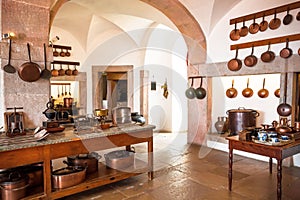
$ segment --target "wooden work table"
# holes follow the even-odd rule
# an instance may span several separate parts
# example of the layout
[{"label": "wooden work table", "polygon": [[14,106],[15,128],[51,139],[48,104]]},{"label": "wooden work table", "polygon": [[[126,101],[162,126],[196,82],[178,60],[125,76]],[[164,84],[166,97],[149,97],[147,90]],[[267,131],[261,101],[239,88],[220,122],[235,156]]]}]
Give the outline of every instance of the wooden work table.
[{"label": "wooden work table", "polygon": [[297,140],[285,145],[277,146],[256,143],[252,141],[249,141],[239,140],[239,136],[231,136],[226,138],[229,142],[229,162],[228,177],[229,189],[231,192],[232,186],[232,177],[233,155],[233,150],[239,150],[260,155],[269,157],[269,170],[271,174],[272,172],[272,158],[275,158],[277,161],[277,199],[280,200],[282,195],[282,187],[281,183],[282,179],[282,160],[298,153],[300,153],[300,140]]},{"label": "wooden work table", "polygon": [[[35,163],[43,163],[43,171],[44,183],[42,187],[34,192],[29,196],[25,198],[30,199],[55,199],[114,182],[142,173],[148,172],[148,177],[151,181],[153,177],[153,130],[156,126],[148,125],[141,126],[132,124],[120,127],[114,127],[109,129],[80,134],[75,134],[73,129],[69,128],[62,132],[58,133],[51,133],[45,140],[39,141],[33,140],[33,133],[29,133],[25,136],[18,136],[14,138],[8,138],[3,133],[0,137],[0,154],[2,162],[0,162],[0,169],[12,168]],[[108,168],[102,164],[100,165],[97,173],[88,175],[85,182],[69,188],[54,190],[51,185],[52,160],[72,155],[88,153],[93,151],[97,151],[124,146],[128,150],[130,145],[147,142],[148,158],[146,162],[136,159],[133,167],[124,171],[120,171]]]}]

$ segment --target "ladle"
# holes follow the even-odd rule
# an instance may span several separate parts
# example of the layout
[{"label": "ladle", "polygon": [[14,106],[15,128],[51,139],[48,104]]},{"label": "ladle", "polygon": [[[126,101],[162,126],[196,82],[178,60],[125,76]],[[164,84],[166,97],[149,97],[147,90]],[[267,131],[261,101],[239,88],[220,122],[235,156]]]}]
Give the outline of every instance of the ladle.
[{"label": "ladle", "polygon": [[10,64],[11,58],[11,46],[12,42],[10,38],[9,40],[9,51],[8,64],[3,67],[4,71],[8,73],[15,73],[16,71],[16,69]]},{"label": "ladle", "polygon": [[268,97],[269,93],[270,92],[266,89],[265,88],[265,77],[263,80],[263,88],[258,91],[258,95],[260,98],[264,98]]},{"label": "ladle", "polygon": [[234,78],[232,81],[232,87],[226,90],[226,96],[229,98],[235,98],[236,97],[238,93],[236,89],[234,87]]},{"label": "ladle", "polygon": [[247,98],[248,98],[252,96],[253,95],[253,91],[250,87],[249,89],[249,77],[247,80],[247,86],[244,90],[243,88],[242,95]]},{"label": "ladle", "polygon": [[200,81],[200,86],[196,89],[195,90],[196,98],[199,99],[204,99],[206,96],[206,90],[202,87],[203,79],[201,76]]},{"label": "ladle", "polygon": [[290,105],[286,103],[287,93],[287,73],[285,73],[285,77],[284,90],[283,103],[280,104],[277,108],[277,113],[281,116],[285,116],[285,117],[290,115],[292,110],[292,109],[291,105]]}]

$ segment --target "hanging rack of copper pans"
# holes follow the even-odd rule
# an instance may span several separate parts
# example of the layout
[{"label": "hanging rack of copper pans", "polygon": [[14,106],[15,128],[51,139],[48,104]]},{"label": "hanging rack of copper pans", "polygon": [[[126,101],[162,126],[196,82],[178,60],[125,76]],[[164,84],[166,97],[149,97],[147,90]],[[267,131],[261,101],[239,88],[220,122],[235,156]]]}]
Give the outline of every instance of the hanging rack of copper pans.
[{"label": "hanging rack of copper pans", "polygon": [[[51,64],[53,65],[53,69],[52,72],[55,68],[55,65],[61,65],[60,70],[58,70],[58,75],[62,76],[66,75],[71,76],[71,75],[75,76],[78,75],[78,71],[75,67],[80,65],[80,62],[66,61],[53,61]],[[67,66],[67,68],[65,71],[62,66],[65,65]],[[74,66],[74,70],[71,70],[69,66]]]},{"label": "hanging rack of copper pans", "polygon": [[[72,50],[71,46],[57,45],[51,45],[54,50],[53,52],[53,56],[57,57],[59,56],[64,57],[68,57],[72,55],[70,54],[72,53],[68,52]],[[60,50],[58,53],[57,49],[61,49]],[[65,50],[67,51],[64,51]]]}]

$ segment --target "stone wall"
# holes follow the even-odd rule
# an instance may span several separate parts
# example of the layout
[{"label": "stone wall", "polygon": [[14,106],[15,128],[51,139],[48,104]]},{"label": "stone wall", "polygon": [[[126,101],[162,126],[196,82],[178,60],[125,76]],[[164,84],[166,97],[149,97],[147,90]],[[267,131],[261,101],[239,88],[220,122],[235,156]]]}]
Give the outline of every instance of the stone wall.
[{"label": "stone wall", "polygon": [[[2,34],[10,32],[14,32],[17,36],[12,39],[12,45],[11,64],[17,69],[17,73],[11,74],[7,73],[2,70],[0,72],[0,76],[1,80],[0,85],[0,99],[1,103],[0,114],[1,117],[0,126],[4,125],[4,113],[8,107],[23,107],[23,110],[25,118],[25,128],[33,128],[37,126],[41,126],[43,121],[46,119],[42,113],[46,108],[46,104],[50,95],[50,81],[42,78],[35,82],[26,82],[20,79],[18,72],[22,64],[29,61],[27,47],[27,43],[30,43],[31,55],[31,60],[39,65],[41,69],[44,69],[44,59],[43,46],[44,42],[48,47],[49,41],[50,0],[2,0],[1,19],[1,26]],[[2,39],[0,45],[0,51],[1,65],[2,67],[8,63],[8,52],[9,46],[8,39]],[[49,70],[52,57],[51,48],[47,48],[47,65]]]}]

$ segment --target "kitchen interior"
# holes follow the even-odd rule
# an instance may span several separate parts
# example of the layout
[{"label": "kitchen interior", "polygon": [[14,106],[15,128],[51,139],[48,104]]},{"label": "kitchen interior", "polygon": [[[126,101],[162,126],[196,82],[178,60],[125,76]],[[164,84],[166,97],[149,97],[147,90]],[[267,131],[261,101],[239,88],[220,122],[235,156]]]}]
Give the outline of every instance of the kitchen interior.
[{"label": "kitchen interior", "polygon": [[[225,198],[247,199],[243,192],[253,199],[251,189],[241,180],[234,179],[234,190],[229,193],[227,187],[227,171],[223,171],[217,182],[200,182],[202,176],[213,180],[215,176],[206,171],[198,174],[187,169],[198,171],[197,167],[180,168],[178,164],[201,163],[206,169],[221,163],[228,169],[228,136],[237,136],[264,145],[284,147],[297,140],[297,134],[300,130],[300,74],[299,26],[300,20],[300,1],[262,1],[254,0],[200,1],[194,0],[170,1],[127,0],[121,1],[48,0],[42,3],[34,0],[2,0],[1,19],[1,67],[0,98],[1,155],[11,157],[10,151],[16,155],[43,154],[24,159],[16,158],[0,165],[4,175],[1,182],[13,185],[14,181],[7,181],[9,173],[24,181],[21,192],[1,187],[1,199],[38,198],[62,199],[83,198],[95,198],[101,195],[108,199],[137,199],[142,198],[159,199],[159,194],[164,195],[165,199],[174,199],[175,192],[164,193],[157,188],[169,188],[175,185],[170,184],[166,187],[161,179],[168,177],[173,180],[172,173],[196,175],[185,180],[187,184],[177,191],[185,194],[181,199],[187,199],[198,193],[198,187],[206,185],[211,188],[219,188],[219,195]],[[300,156],[296,153],[283,160],[283,199],[297,199],[299,195],[294,188],[300,184]],[[131,159],[133,155],[145,162],[147,166],[137,174],[115,172],[112,167],[103,166],[109,153],[120,153],[126,145],[126,156]],[[262,167],[265,172],[269,157],[241,151],[233,151],[239,161],[249,162]],[[276,199],[276,172],[271,180],[262,182],[273,187],[260,189],[264,194],[258,195],[262,199]],[[36,185],[28,185],[23,173],[33,168],[42,173]],[[109,136],[120,129],[133,135],[137,132],[146,136],[141,140],[129,138],[115,139]],[[57,180],[71,166],[77,173],[79,182],[65,181],[65,185]],[[287,142],[280,137],[264,139],[266,130],[290,136]],[[110,139],[91,143],[89,138],[103,133]],[[75,169],[76,161],[86,161],[93,167]],[[253,180],[267,179],[269,174],[261,172],[262,176]],[[142,184],[148,185],[147,192],[137,187]],[[22,169],[22,178],[15,173],[15,169]],[[240,181],[243,186],[240,191],[235,184]],[[213,164],[208,154],[216,155]],[[210,199],[218,198],[210,192]],[[186,188],[192,188],[191,193],[185,192]],[[99,177],[94,177],[95,171],[99,171]],[[125,126],[133,123],[135,128]],[[79,137],[84,145],[77,143]],[[158,186],[149,186],[151,181]],[[96,188],[86,191],[85,187]],[[199,193],[204,199],[209,197]],[[32,145],[27,147],[24,141]],[[71,142],[68,148],[65,142]],[[110,145],[116,147],[114,152]]]}]

